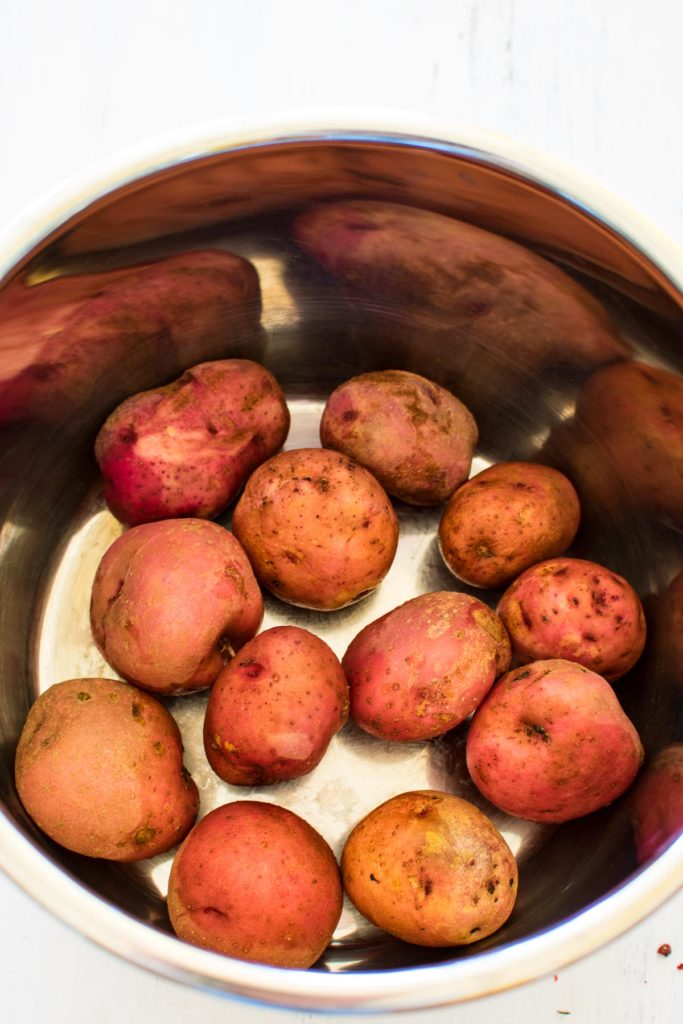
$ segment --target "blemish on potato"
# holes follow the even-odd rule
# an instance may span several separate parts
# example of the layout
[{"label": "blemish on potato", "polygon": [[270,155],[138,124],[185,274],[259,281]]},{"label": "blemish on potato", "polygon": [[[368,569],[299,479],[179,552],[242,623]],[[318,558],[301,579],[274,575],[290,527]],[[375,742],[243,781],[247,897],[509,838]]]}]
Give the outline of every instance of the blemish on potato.
[{"label": "blemish on potato", "polygon": [[80,691],[77,695],[77,700],[80,702],[84,702],[88,701],[92,699],[91,694],[85,691]]},{"label": "blemish on potato", "polygon": [[145,826],[137,830],[134,835],[133,840],[136,844],[141,845],[146,843],[152,840],[156,834],[157,830],[149,826]]}]

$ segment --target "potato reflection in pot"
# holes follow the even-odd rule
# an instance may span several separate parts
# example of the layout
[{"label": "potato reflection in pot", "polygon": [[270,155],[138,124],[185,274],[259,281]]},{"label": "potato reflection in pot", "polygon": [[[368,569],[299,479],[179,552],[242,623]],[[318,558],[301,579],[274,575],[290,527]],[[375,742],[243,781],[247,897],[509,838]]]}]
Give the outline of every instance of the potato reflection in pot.
[{"label": "potato reflection in pot", "polygon": [[[160,376],[176,374],[193,362],[223,354],[239,354],[240,346],[258,339],[260,315],[259,277],[251,264],[237,255],[219,250],[200,250],[175,255],[151,264],[97,274],[68,276],[29,286],[21,279],[6,290],[0,309],[0,350],[3,356],[3,376],[0,380],[0,425],[27,419],[55,422],[66,418],[98,389],[102,391],[100,407],[104,411],[130,393],[159,383]],[[126,381],[119,381],[115,371],[125,363]]]},{"label": "potato reflection in pot", "polygon": [[633,825],[637,860],[640,864],[651,858],[670,841],[683,832],[683,743],[669,745],[661,750],[644,770],[629,799],[629,804]]}]

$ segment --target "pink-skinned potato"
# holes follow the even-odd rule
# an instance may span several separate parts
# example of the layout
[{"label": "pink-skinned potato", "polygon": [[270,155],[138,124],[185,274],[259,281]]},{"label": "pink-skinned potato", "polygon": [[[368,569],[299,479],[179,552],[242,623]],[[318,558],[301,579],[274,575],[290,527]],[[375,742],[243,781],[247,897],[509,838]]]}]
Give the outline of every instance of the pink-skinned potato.
[{"label": "pink-skinned potato", "polygon": [[341,608],[367,595],[379,585],[391,566],[398,544],[398,520],[386,492],[368,471],[344,455],[325,449],[297,449],[280,453],[257,468],[247,482],[233,514],[232,529],[247,553],[259,581],[280,599],[291,604],[324,611]]},{"label": "pink-skinned potato", "polygon": [[[53,422],[63,420],[84,402],[92,409],[95,404],[122,400],[130,391],[153,386],[162,374],[170,376],[195,363],[231,349],[253,343],[259,337],[260,295],[258,275],[252,264],[238,255],[220,250],[200,250],[179,254],[151,263],[95,275],[78,275],[73,279],[60,279],[11,291],[0,307],[0,349],[5,376],[0,377],[0,423],[29,419]],[[119,369],[125,364],[125,392]]]},{"label": "pink-skinned potato", "polygon": [[411,504],[428,506],[441,504],[468,477],[478,433],[474,419],[465,405],[448,390],[416,374],[398,370],[384,370],[356,376],[337,387],[328,400],[321,420],[320,435],[323,446],[342,452],[369,469],[389,494]]},{"label": "pink-skinned potato", "polygon": [[258,630],[264,613],[261,593],[245,553],[230,532],[215,523],[200,519],[175,519],[140,525],[123,533],[104,554],[94,580],[90,612],[93,637],[107,661],[124,679],[159,694],[177,694],[211,686],[230,655],[241,648]]},{"label": "pink-skinned potato", "polygon": [[639,864],[649,860],[665,845],[683,832],[683,744],[676,743],[663,748],[651,762],[647,764],[629,797],[629,808],[633,825],[637,860]]},{"label": "pink-skinned potato", "polygon": [[97,435],[95,453],[104,481],[104,493],[108,506],[117,518],[128,525],[175,517],[212,518],[228,506],[254,468],[280,449],[288,433],[290,418],[284,396],[275,378],[262,366],[249,360],[233,359],[202,363],[187,370],[178,380],[166,386],[131,396],[112,412]]},{"label": "pink-skinned potato", "polygon": [[216,773],[231,785],[261,785],[299,777],[312,771],[321,760],[332,738],[347,721],[349,704],[348,687],[339,660],[326,643],[307,630],[294,626],[280,626],[266,630],[248,642],[219,675],[210,693],[204,723],[204,742],[207,759]]},{"label": "pink-skinned potato", "polygon": [[507,670],[510,662],[510,643],[500,619],[490,608],[474,597],[456,592],[434,592],[414,598],[366,626],[352,641],[342,660],[350,690],[352,718],[362,729],[385,740],[418,741],[441,735],[462,722],[472,713],[490,689],[498,675]]},{"label": "pink-skinned potato", "polygon": [[623,711],[610,684],[603,677],[573,662],[558,659],[535,662],[501,676],[475,713],[468,732],[466,747],[467,768],[475,785],[490,802],[508,814],[537,822],[560,823],[588,814],[613,802],[631,785],[641,765],[644,753],[637,731]]},{"label": "pink-skinned potato", "polygon": [[520,462],[503,462],[492,466],[473,477],[455,492],[444,510],[439,526],[439,546],[445,563],[454,575],[470,585],[485,588],[494,588],[507,584],[533,563],[562,554],[572,542],[579,526],[580,510],[578,498],[570,481],[559,471],[540,464]]},{"label": "pink-skinned potato", "polygon": [[427,790],[404,793],[391,799],[370,812],[352,831],[342,853],[342,876],[346,892],[359,911],[373,923],[402,940],[422,946],[467,945],[489,936],[503,925],[513,909],[517,894],[518,874],[516,862],[506,842],[489,819],[471,803],[450,794]]},{"label": "pink-skinned potato", "polygon": [[81,678],[55,684],[38,697],[30,710],[17,747],[15,769],[17,791],[29,815],[52,840],[69,849],[86,856],[124,862],[136,861],[163,853],[181,841],[193,825],[198,811],[198,790],[183,766],[183,747],[178,727],[166,708],[151,696],[121,681],[99,678]]},{"label": "pink-skinned potato", "polygon": [[498,605],[498,612],[509,634],[514,657],[518,663],[556,658],[575,661],[614,682],[634,666],[643,651],[646,638],[646,623],[641,600],[627,580],[608,569],[590,561],[565,557],[538,563],[521,574],[504,593]]},{"label": "pink-skinned potato", "polygon": [[168,909],[172,925],[179,939],[239,959],[290,968],[306,968],[314,964],[328,945],[341,915],[342,891],[338,865],[326,841],[303,819],[282,807],[259,801],[237,801],[217,808],[201,820],[185,840],[174,859],[169,882]]}]

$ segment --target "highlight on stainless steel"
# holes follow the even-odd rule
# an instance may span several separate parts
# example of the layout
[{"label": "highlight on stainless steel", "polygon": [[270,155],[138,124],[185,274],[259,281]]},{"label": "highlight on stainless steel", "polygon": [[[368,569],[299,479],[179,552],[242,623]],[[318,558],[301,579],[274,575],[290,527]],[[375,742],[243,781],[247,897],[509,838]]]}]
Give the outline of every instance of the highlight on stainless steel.
[{"label": "highlight on stainless steel", "polygon": [[[661,766],[683,740],[683,377],[683,261],[676,249],[618,205],[509,144],[377,129],[307,128],[189,140],[96,182],[0,242],[0,660],[0,866],[57,914],[114,952],[174,978],[281,1005],[315,1008],[399,1009],[456,1001],[516,984],[582,955],[635,923],[683,883],[680,797],[662,784]],[[255,358],[273,371],[287,393],[293,421],[286,447],[316,446],[325,396],[344,379],[361,372],[398,367],[424,374],[463,397],[479,422],[480,440],[472,472],[503,459],[536,459],[566,470],[581,494],[584,518],[571,554],[592,559],[629,578],[645,602],[649,631],[645,656],[618,685],[618,697],[644,739],[647,772],[627,797],[588,817],[555,828],[512,818],[486,804],[467,776],[463,727],[423,745],[382,742],[349,725],[336,737],[319,767],[308,776],[265,789],[237,789],[216,778],[201,745],[206,693],[167,701],[182,731],[187,765],[200,788],[202,813],[233,799],[274,800],[304,816],[339,852],[353,824],[385,799],[410,789],[437,788],[463,795],[489,812],[520,862],[520,899],[508,923],[488,940],[458,949],[423,949],[392,940],[346,904],[331,947],[312,971],[288,971],[237,961],[183,944],[172,935],[164,900],[172,853],[128,867],[82,858],[52,844],[27,818],[13,787],[13,754],[28,709],[37,694],[62,678],[114,674],[92,643],[88,617],[90,586],[101,554],[122,529],[105,506],[91,446],[101,421],[128,394],[168,382],[194,362],[232,356]],[[267,595],[265,626],[297,622],[323,637],[340,656],[362,626],[409,598],[434,589],[465,589],[495,606],[499,593],[466,588],[445,570],[435,538],[440,512],[395,503],[400,522],[399,554],[383,584],[366,600],[333,614],[299,610]]]}]

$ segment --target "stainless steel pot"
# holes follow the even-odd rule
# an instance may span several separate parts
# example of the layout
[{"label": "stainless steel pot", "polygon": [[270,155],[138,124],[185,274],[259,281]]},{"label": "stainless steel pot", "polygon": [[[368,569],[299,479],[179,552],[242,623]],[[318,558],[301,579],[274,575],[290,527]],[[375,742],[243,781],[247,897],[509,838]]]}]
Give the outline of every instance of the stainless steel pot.
[{"label": "stainless steel pot", "polygon": [[[683,883],[683,837],[662,843],[657,855],[637,866],[626,802],[554,830],[493,813],[520,860],[520,901],[508,924],[488,941],[460,949],[425,950],[392,941],[347,908],[332,946],[315,970],[289,971],[233,960],[183,944],[171,934],[163,899],[169,858],[127,868],[76,856],[51,844],[28,820],[13,788],[13,753],[28,708],[39,690],[72,675],[112,674],[90,643],[87,615],[89,585],[99,556],[120,528],[103,508],[91,444],[99,422],[124,395],[171,379],[183,365],[224,354],[250,355],[272,368],[288,392],[294,417],[289,447],[317,443],[317,422],[326,392],[356,371],[400,365],[423,372],[454,388],[466,378],[467,400],[483,426],[478,464],[511,457],[563,459],[563,434],[590,368],[575,364],[571,353],[521,369],[515,344],[477,350],[476,336],[456,339],[400,301],[357,304],[342,285],[304,256],[291,237],[292,215],[314,202],[354,196],[396,202],[461,218],[521,242],[558,263],[601,298],[636,357],[678,374],[683,364],[683,258],[681,252],[646,222],[592,184],[509,142],[385,119],[378,123],[233,126],[141,150],[25,215],[0,240],[0,794],[0,865],[31,894],[94,941],[143,966],[188,983],[291,1007],[379,1010],[429,1006],[483,995],[522,982],[580,957],[627,929],[673,893]],[[63,384],[64,365],[46,357],[44,341],[74,307],[132,265],[205,246],[227,248],[251,258],[260,273],[262,321],[250,331],[227,320],[219,345],[196,339],[185,352],[170,338],[135,336],[128,349],[104,352],[94,336],[79,342],[77,384]],[[683,565],[679,521],[635,500],[623,475],[599,446],[588,449],[589,468],[614,477],[613,503],[589,509],[575,550],[625,573],[645,599],[651,619],[646,655],[618,692],[652,755],[683,736],[683,648],[671,631],[680,620],[669,585]],[[482,803],[463,772],[461,735],[420,746],[382,744],[348,728],[312,776],[249,796],[278,801],[302,813],[339,849],[348,830],[366,811],[393,793],[427,786],[450,789]],[[329,617],[301,611],[296,620],[318,632],[340,653],[361,625],[418,592],[457,586],[440,564],[433,537],[439,514],[400,508],[402,546],[391,576],[371,600]],[[200,780],[203,810],[245,794],[218,782],[201,760],[202,696],[170,703],[183,731],[190,769]],[[292,611],[273,599],[268,601],[266,625],[292,620]],[[458,354],[472,344],[465,377]]]}]

